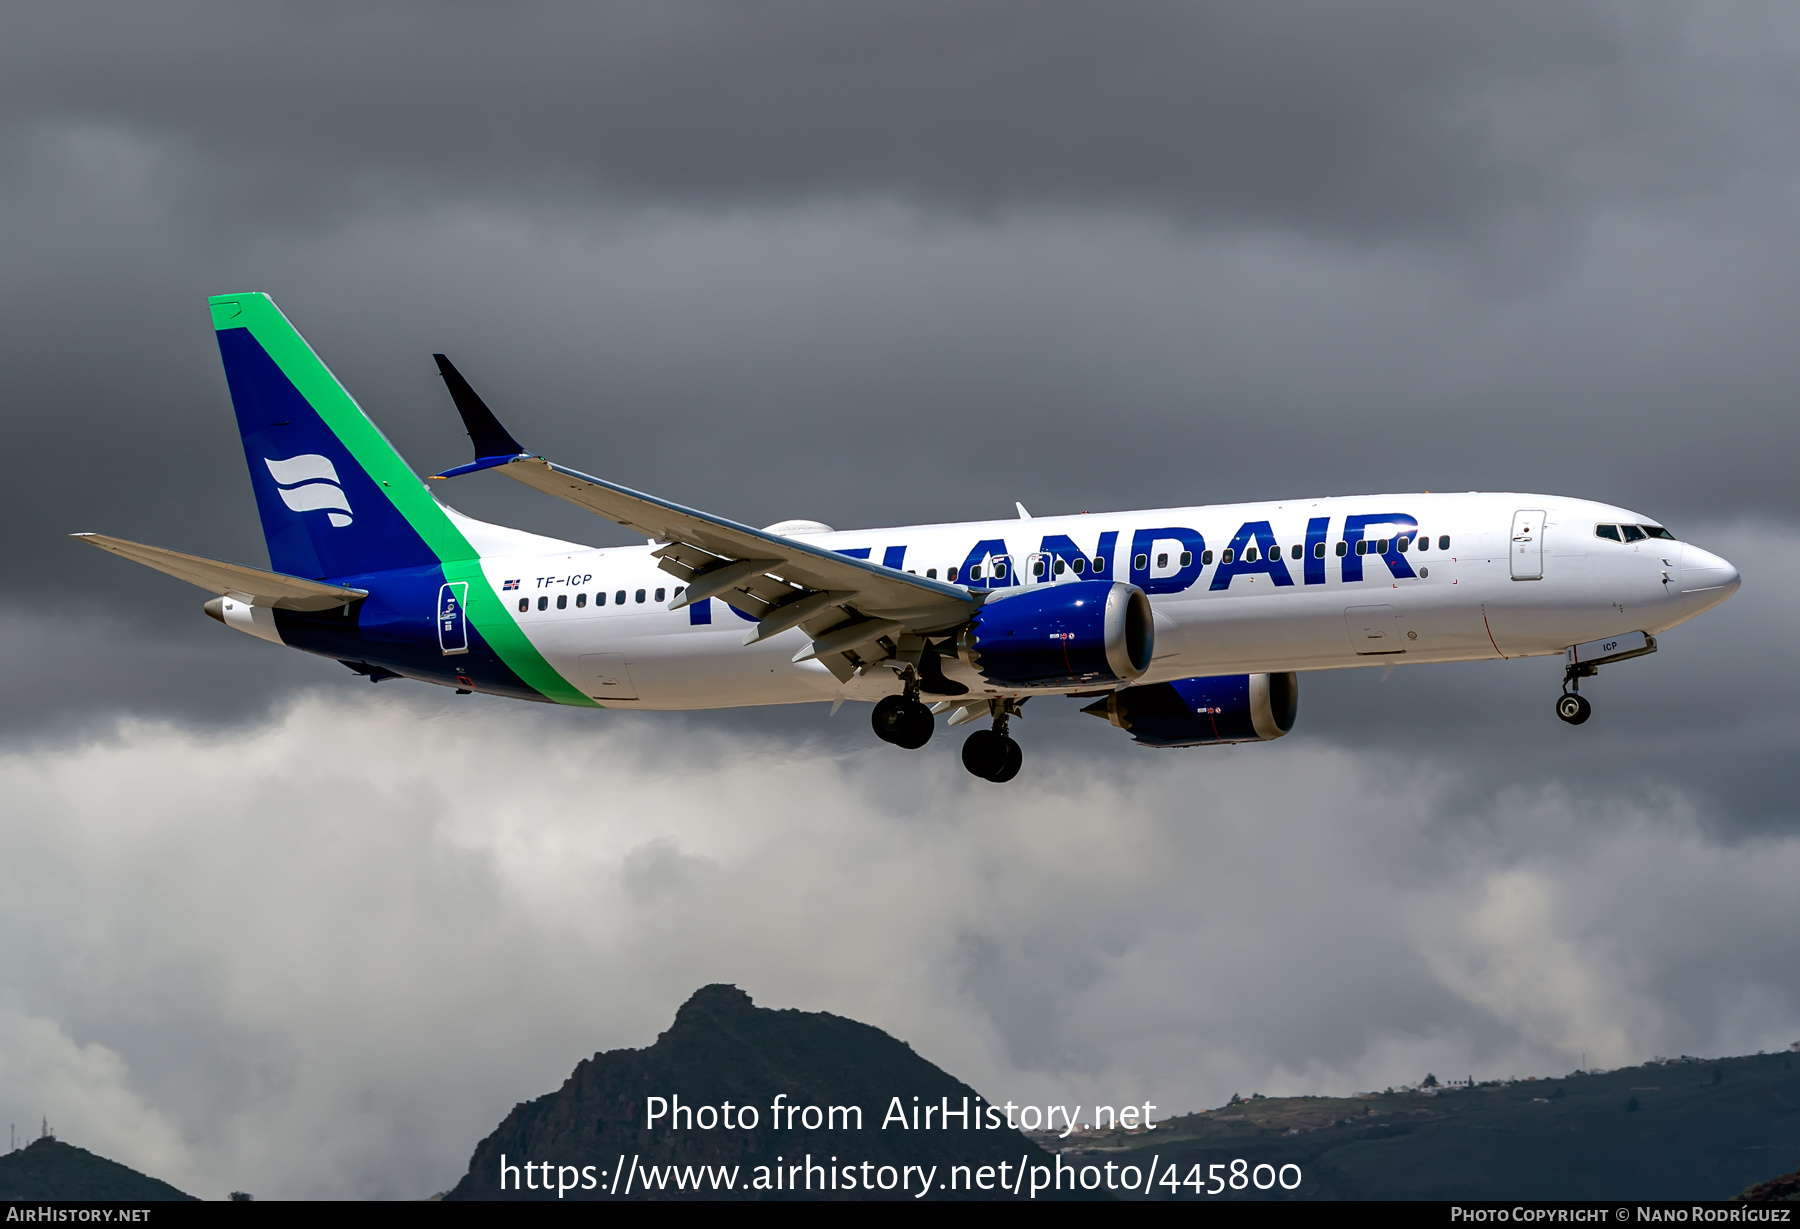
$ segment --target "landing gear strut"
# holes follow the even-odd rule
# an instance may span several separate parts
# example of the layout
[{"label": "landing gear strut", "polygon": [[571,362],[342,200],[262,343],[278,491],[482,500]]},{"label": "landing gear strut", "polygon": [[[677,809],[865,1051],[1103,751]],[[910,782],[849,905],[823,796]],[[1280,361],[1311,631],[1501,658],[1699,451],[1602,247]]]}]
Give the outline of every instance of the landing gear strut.
[{"label": "landing gear strut", "polygon": [[917,677],[908,673],[904,696],[886,696],[876,704],[872,716],[872,728],[879,739],[909,750],[923,747],[931,738],[935,728],[935,720],[930,709],[919,700],[919,685]]},{"label": "landing gear strut", "polygon": [[1016,709],[1016,701],[999,701],[992,728],[973,732],[964,743],[962,757],[965,768],[976,777],[998,783],[1004,783],[1016,777],[1022,766],[1022,749],[1008,734],[1009,717]]},{"label": "landing gear strut", "polygon": [[1591,717],[1592,708],[1590,702],[1579,694],[1579,680],[1584,677],[1591,677],[1597,673],[1597,666],[1585,663],[1567,665],[1563,686],[1564,690],[1556,702],[1555,708],[1558,718],[1571,725],[1581,725]]}]

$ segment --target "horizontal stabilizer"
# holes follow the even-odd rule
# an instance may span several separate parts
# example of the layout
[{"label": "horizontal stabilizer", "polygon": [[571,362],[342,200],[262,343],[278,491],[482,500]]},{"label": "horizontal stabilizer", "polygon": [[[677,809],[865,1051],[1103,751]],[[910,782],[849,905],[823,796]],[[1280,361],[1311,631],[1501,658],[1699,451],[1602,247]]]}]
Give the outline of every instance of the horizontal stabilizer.
[{"label": "horizontal stabilizer", "polygon": [[364,590],[334,585],[169,550],[94,533],[72,534],[76,539],[191,583],[215,594],[228,595],[255,606],[314,612],[345,604],[368,595]]}]

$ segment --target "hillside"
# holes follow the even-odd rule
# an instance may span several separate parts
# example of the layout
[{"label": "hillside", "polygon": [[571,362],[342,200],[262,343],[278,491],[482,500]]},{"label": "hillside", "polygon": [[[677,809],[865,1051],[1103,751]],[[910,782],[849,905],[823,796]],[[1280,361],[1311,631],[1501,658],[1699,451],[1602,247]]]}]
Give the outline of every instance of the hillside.
[{"label": "hillside", "polygon": [[170,1185],[75,1146],[45,1136],[16,1151],[0,1156],[0,1201],[84,1201],[107,1200],[151,1201],[196,1199]]},{"label": "hillside", "polygon": [[[807,1191],[748,1191],[756,1168],[797,1164],[809,1156],[818,1164],[939,1167],[940,1182],[951,1165],[1045,1163],[1049,1156],[1015,1130],[961,1131],[880,1129],[892,1097],[929,1103],[977,1098],[977,1093],[877,1028],[830,1014],[759,1008],[736,987],[715,984],[698,990],[679,1010],[671,1027],[649,1048],[611,1050],[581,1062],[560,1090],[516,1106],[495,1131],[477,1146],[465,1177],[445,1197],[452,1200],[557,1198],[557,1193],[500,1187],[502,1160],[595,1168],[595,1189],[568,1191],[564,1198],[622,1197],[609,1193],[619,1162],[659,1168],[670,1164],[736,1167],[738,1186],[730,1198],[807,1198]],[[648,1098],[678,1096],[686,1106],[762,1106],[755,1129],[645,1129]],[[783,1095],[790,1106],[861,1106],[863,1129],[807,1129],[801,1122],[777,1131],[767,1108]],[[636,1178],[635,1198],[695,1198],[694,1193],[665,1187],[645,1195]],[[841,1188],[827,1197],[890,1198],[895,1195]]]},{"label": "hillside", "polygon": [[1722,1199],[1792,1168],[1800,1156],[1800,1054],[1780,1054],[1710,1060],[1683,1058],[1601,1073],[1333,1098],[1261,1098],[1167,1120],[1156,1131],[1086,1136],[1075,1152],[1139,1165],[1151,1155],[1178,1162],[1182,1172],[1235,1160],[1300,1165],[1304,1179],[1295,1191],[1244,1192],[1242,1197],[1329,1199]]}]

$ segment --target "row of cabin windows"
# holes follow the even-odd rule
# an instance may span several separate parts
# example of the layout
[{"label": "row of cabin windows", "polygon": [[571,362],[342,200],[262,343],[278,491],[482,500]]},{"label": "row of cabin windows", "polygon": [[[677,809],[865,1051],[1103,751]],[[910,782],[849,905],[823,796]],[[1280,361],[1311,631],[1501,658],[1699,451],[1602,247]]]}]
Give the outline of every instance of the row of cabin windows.
[{"label": "row of cabin windows", "polygon": [[[1355,545],[1355,554],[1386,554],[1391,545],[1403,554],[1414,548],[1412,539],[1402,537],[1398,539],[1359,540]],[[1059,576],[1068,571],[1080,576],[1088,570],[1088,562],[1079,556],[1069,562],[1059,557],[1053,562],[1053,574]],[[1626,526],[1626,530],[1638,534],[1624,540],[1639,541],[1649,530],[1649,536],[1673,537],[1661,528]],[[990,567],[993,579],[1004,579],[1008,574],[1008,564],[1002,560],[995,560]],[[965,579],[970,582],[984,578],[983,564],[968,566]],[[1040,578],[1046,575],[1046,559],[1033,560],[1032,574]],[[1143,572],[1148,566],[1148,555],[1140,554],[1133,558],[1133,568]],[[1192,552],[1183,551],[1178,554],[1178,567],[1185,568],[1192,564]],[[1105,572],[1107,557],[1096,556],[1091,566],[1097,574]],[[1243,559],[1248,562],[1259,561],[1259,549],[1253,546],[1245,549]],[[1416,542],[1416,550],[1425,551],[1431,548],[1430,535],[1421,535]],[[1340,540],[1336,545],[1336,554],[1340,557],[1350,554],[1350,543]],[[1163,552],[1156,555],[1156,568],[1161,569],[1168,567],[1169,553]],[[1437,542],[1437,550],[1446,551],[1451,547],[1449,535],[1441,535]],[[950,583],[958,582],[959,568],[949,567],[944,578]],[[1202,566],[1210,566],[1214,561],[1214,551],[1206,550],[1201,555]],[[1297,560],[1303,558],[1304,548],[1296,544],[1290,548],[1290,557]],[[627,590],[617,590],[614,599],[615,605],[627,604]],[[1232,548],[1222,551],[1222,563],[1231,564],[1236,558]],[[1325,558],[1325,543],[1313,544],[1313,557]],[[588,595],[581,593],[575,596],[575,608],[586,607]],[[1600,537],[1611,537],[1614,526],[1601,526],[1596,530]],[[569,598],[566,594],[556,598],[557,609],[567,608]],[[520,598],[518,608],[522,613],[530,608],[531,598]],[[595,606],[606,605],[606,593],[601,592],[594,595]],[[640,604],[646,601],[646,589],[637,589],[634,600]],[[549,598],[540,596],[536,605],[540,611],[548,608]],[[938,568],[928,568],[925,575],[930,579],[938,579]],[[657,588],[654,600],[665,601],[665,589]],[[1282,556],[1278,546],[1269,556],[1276,559]],[[674,594],[679,595],[685,587],[677,587]]]},{"label": "row of cabin windows", "polygon": [[[576,609],[587,607],[589,595],[583,592],[575,595],[573,604]],[[555,598],[555,607],[560,610],[569,608],[569,594],[560,594]],[[628,591],[621,589],[614,594],[614,604],[622,606],[628,602]],[[641,605],[648,600],[648,590],[639,588],[635,591],[634,602]],[[607,604],[607,594],[603,591],[594,594],[593,601],[596,608]],[[549,608],[550,600],[549,596],[539,596],[535,607],[541,612]],[[667,589],[659,587],[654,590],[654,600],[660,604],[667,599]],[[523,613],[530,609],[532,600],[528,597],[521,597],[518,602],[518,610]],[[675,595],[679,596],[686,586],[675,588]]]},{"label": "row of cabin windows", "polygon": [[1663,527],[1654,525],[1610,524],[1601,524],[1596,526],[1595,533],[1597,537],[1617,542],[1629,543],[1641,541],[1650,538],[1676,541],[1673,534]]},{"label": "row of cabin windows", "polygon": [[[1404,554],[1415,548],[1422,552],[1431,549],[1430,535],[1420,535],[1415,544],[1412,538],[1360,540],[1354,544],[1354,553],[1384,555],[1392,548]],[[1242,560],[1256,563],[1261,557],[1259,547],[1251,546],[1244,549]],[[1133,559],[1133,568],[1140,572],[1148,569],[1148,555],[1140,554]],[[1221,551],[1220,562],[1227,565],[1236,562],[1236,553],[1232,547]],[[1351,553],[1351,543],[1339,540],[1335,547],[1336,556],[1343,557]],[[1288,549],[1288,557],[1297,560],[1304,558],[1305,548],[1297,544]],[[1177,566],[1184,568],[1192,564],[1192,552],[1180,552]],[[1312,548],[1313,558],[1325,558],[1325,542],[1315,542]],[[1444,551],[1450,550],[1450,536],[1440,535],[1437,542],[1437,550]],[[1166,552],[1156,555],[1156,568],[1161,569],[1168,567],[1169,556]],[[1214,551],[1202,551],[1201,562],[1205,567],[1214,563]],[[1270,559],[1282,558],[1282,548],[1276,547],[1269,554]]]},{"label": "row of cabin windows", "polygon": [[[1419,535],[1416,540],[1407,536],[1396,539],[1359,540],[1355,545],[1355,554],[1387,554],[1391,546],[1403,554],[1411,550],[1426,551],[1432,547],[1430,535]],[[1072,560],[1057,558],[1049,566],[1053,575],[1061,576],[1068,570],[1079,576],[1088,570],[1089,562],[1079,556]],[[1005,561],[995,560],[990,568],[993,579],[1004,579],[1009,571]],[[1047,560],[1039,558],[1032,561],[1032,575],[1038,578],[1046,576]],[[977,564],[967,568],[966,581],[983,579],[983,565]],[[1141,572],[1149,567],[1148,555],[1140,553],[1133,558],[1133,568]],[[1242,557],[1246,562],[1255,562],[1260,558],[1259,547],[1247,547]],[[1106,572],[1107,558],[1099,555],[1092,562],[1092,569],[1098,574]],[[1179,552],[1177,566],[1185,569],[1192,564],[1192,552]],[[1439,535],[1435,549],[1442,551],[1450,550],[1450,535]],[[1163,552],[1156,555],[1156,566],[1159,570],[1169,567],[1169,553]],[[1350,553],[1351,543],[1340,541],[1336,545],[1336,553],[1340,558]],[[960,569],[952,567],[946,570],[945,579],[951,583],[957,583]],[[1235,551],[1227,547],[1222,553],[1222,562],[1229,565],[1235,561]],[[1297,544],[1290,548],[1289,555],[1296,560],[1303,558],[1305,548]],[[1202,551],[1201,562],[1204,567],[1214,563],[1214,551]],[[1313,545],[1313,557],[1325,558],[1325,543],[1319,542]],[[932,568],[926,570],[927,579],[938,579],[938,569]],[[1270,558],[1281,558],[1281,548],[1276,547]],[[1666,536],[1666,531],[1657,530],[1657,535]]]}]

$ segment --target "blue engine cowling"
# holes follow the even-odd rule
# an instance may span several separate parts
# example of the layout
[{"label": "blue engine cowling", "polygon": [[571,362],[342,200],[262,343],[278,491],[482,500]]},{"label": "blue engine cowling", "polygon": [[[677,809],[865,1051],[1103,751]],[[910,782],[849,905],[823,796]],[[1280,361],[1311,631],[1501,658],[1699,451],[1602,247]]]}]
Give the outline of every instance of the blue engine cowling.
[{"label": "blue engine cowling", "polygon": [[1089,580],[1026,588],[1008,596],[989,600],[958,635],[958,657],[992,684],[1021,687],[1060,687],[1124,682],[1140,677],[1150,665],[1155,627],[1149,601],[1140,588],[1121,582]]},{"label": "blue engine cowling", "polygon": [[1136,742],[1154,747],[1179,747],[1268,740],[1284,736],[1293,726],[1297,711],[1297,674],[1287,673],[1202,677],[1124,689],[1082,709],[1128,731]]}]

